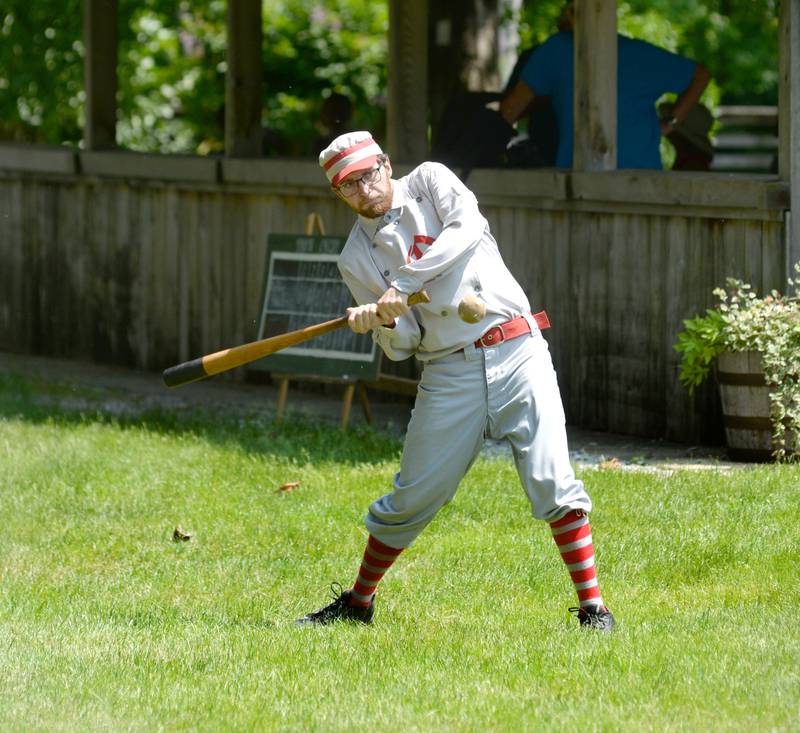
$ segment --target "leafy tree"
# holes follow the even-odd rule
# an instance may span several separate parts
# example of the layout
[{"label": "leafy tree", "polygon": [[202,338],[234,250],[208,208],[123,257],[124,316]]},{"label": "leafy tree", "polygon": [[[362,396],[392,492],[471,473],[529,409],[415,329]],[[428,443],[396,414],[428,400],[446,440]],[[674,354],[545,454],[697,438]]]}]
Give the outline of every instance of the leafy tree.
[{"label": "leafy tree", "polygon": [[264,124],[278,131],[289,144],[291,154],[308,152],[308,141],[316,135],[315,126],[323,99],[334,92],[348,96],[354,104],[353,126],[370,128],[380,137],[384,127],[385,105],[388,14],[388,3],[371,0],[340,0],[312,3],[307,0],[266,0],[264,8],[264,66],[267,87],[264,103]]},{"label": "leafy tree", "polygon": [[0,138],[22,142],[47,142],[78,141],[82,134],[82,114],[84,98],[82,63],[84,48],[81,38],[82,4],[81,0],[61,0],[57,2],[31,2],[27,0],[4,0],[4,10],[0,12]]},{"label": "leafy tree", "polygon": [[141,2],[122,0],[120,4],[120,29],[118,59],[119,106],[117,138],[122,147],[146,151],[211,153],[224,148],[225,32],[226,3],[222,0],[198,4],[152,0]]},{"label": "leafy tree", "polygon": [[[354,124],[382,128],[384,103],[387,12],[386,4],[359,0],[313,3],[303,0],[263,0],[263,122],[271,152],[293,155],[308,154],[323,99],[335,91],[350,97],[355,107]],[[215,0],[202,4],[157,2],[127,2],[133,10],[120,43],[121,114],[119,136],[121,144],[135,149],[211,153],[224,149],[224,113],[226,58],[225,0]]]}]

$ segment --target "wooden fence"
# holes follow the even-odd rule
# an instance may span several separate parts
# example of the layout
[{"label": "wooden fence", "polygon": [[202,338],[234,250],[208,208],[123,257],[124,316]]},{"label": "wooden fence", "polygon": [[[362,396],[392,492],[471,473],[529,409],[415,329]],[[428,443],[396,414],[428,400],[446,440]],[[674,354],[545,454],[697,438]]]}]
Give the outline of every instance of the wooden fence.
[{"label": "wooden fence", "polygon": [[[154,370],[255,337],[268,233],[301,231],[308,212],[320,212],[331,233],[345,234],[352,224],[351,214],[332,197],[314,161],[175,158],[118,153],[90,153],[0,146],[0,350],[91,359]],[[719,407],[715,391],[708,386],[690,397],[677,381],[677,355],[672,348],[682,321],[712,304],[712,289],[728,276],[744,277],[760,289],[782,288],[785,276],[787,187],[773,178],[743,178],[730,175],[639,172],[588,173],[479,170],[469,178],[509,265],[525,288],[535,308],[547,308],[554,326],[549,335],[569,422],[601,430],[689,441],[721,438]]]}]

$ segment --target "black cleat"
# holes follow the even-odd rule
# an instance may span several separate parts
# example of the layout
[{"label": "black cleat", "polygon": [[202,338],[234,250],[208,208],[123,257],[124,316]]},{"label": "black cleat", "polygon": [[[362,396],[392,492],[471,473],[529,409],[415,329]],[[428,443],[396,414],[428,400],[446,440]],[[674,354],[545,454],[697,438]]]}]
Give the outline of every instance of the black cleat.
[{"label": "black cleat", "polygon": [[310,613],[296,621],[298,626],[327,625],[341,620],[367,624],[371,624],[374,614],[374,600],[366,607],[349,605],[349,600],[352,594],[350,590],[342,591],[341,585],[332,582],[331,589],[334,595],[334,601],[320,610]]},{"label": "black cleat", "polygon": [[604,633],[609,633],[615,626],[615,620],[613,615],[609,609],[601,604],[593,606],[578,608],[570,608],[569,612],[576,613],[581,626],[595,629]]}]

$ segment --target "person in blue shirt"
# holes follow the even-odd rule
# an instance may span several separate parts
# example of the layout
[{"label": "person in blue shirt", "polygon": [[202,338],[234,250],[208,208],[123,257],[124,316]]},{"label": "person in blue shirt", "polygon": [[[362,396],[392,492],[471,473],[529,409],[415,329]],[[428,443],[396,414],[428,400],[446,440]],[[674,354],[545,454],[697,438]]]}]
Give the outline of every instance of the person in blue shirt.
[{"label": "person in blue shirt", "polygon": [[[660,153],[660,135],[669,135],[695,105],[711,78],[708,69],[701,64],[642,41],[618,35],[617,102],[617,168],[662,169]],[[520,79],[501,101],[500,114],[512,126],[525,112],[535,97],[549,96],[557,119],[559,140],[555,167],[571,168],[573,159],[573,128],[574,44],[572,30],[574,26],[574,1],[569,1],[564,7],[558,22],[559,32],[551,36],[535,50],[522,70]],[[659,119],[656,107],[657,99],[669,92],[678,94],[669,116]]]}]

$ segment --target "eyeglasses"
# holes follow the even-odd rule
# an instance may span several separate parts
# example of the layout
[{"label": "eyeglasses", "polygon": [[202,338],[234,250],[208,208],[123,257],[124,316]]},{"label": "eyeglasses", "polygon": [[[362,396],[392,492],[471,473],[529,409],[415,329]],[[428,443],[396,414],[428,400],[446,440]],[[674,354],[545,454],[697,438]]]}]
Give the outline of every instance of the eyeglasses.
[{"label": "eyeglasses", "polygon": [[357,178],[348,180],[340,184],[337,188],[346,198],[352,196],[356,193],[359,183],[365,186],[374,184],[379,180],[381,170],[383,166],[383,162],[379,162],[377,167],[369,171]]}]

